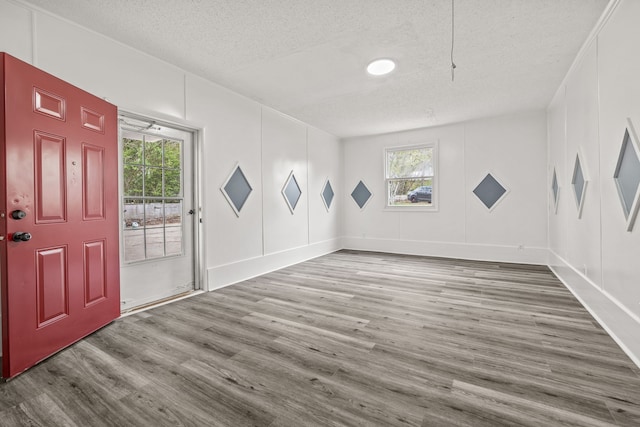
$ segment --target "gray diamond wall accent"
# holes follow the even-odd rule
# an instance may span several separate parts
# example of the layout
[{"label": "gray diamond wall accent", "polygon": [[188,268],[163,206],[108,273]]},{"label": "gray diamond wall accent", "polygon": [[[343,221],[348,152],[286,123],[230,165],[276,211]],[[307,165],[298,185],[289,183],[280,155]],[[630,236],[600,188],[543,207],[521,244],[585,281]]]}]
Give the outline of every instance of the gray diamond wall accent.
[{"label": "gray diamond wall accent", "polygon": [[372,194],[363,181],[359,181],[359,182],[354,189],[351,194],[351,196],[359,207],[362,209],[364,208],[372,196]]},{"label": "gray diamond wall accent", "polygon": [[636,216],[637,216],[640,196],[640,147],[635,132],[629,119],[628,120],[628,125],[623,138],[622,144],[614,174],[614,178],[627,223],[627,231],[632,231]]},{"label": "gray diamond wall accent", "polygon": [[327,178],[325,185],[321,194],[321,197],[327,210],[328,212],[330,208],[335,194],[332,188],[330,181]]},{"label": "gray diamond wall accent", "polygon": [[237,165],[229,176],[221,188],[221,191],[237,216],[239,215],[251,192],[252,192],[252,188],[239,165]]},{"label": "gray diamond wall accent", "polygon": [[553,172],[552,181],[552,185],[551,187],[553,200],[554,208],[554,212],[558,213],[557,212],[559,197],[559,184],[558,182],[556,169],[554,168]]},{"label": "gray diamond wall accent", "polygon": [[282,190],[282,193],[287,204],[292,214],[293,214],[302,194],[302,192],[293,171],[292,170]]},{"label": "gray diamond wall accent", "polygon": [[492,210],[496,205],[507,193],[507,189],[489,172],[480,183],[475,188],[473,192],[484,205],[487,209]]},{"label": "gray diamond wall accent", "polygon": [[582,213],[586,191],[588,181],[586,180],[583,166],[580,154],[576,154],[573,171],[571,184],[572,184],[578,211],[578,217],[580,218]]}]

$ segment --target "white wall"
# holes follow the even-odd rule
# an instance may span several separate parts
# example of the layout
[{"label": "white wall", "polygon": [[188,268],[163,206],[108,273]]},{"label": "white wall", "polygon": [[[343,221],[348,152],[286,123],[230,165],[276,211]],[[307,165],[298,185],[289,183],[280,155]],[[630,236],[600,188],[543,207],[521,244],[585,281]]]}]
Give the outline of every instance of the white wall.
[{"label": "white wall", "polygon": [[[266,188],[272,189],[263,195],[264,213],[264,221],[272,226],[264,229],[264,254],[271,254],[281,252],[288,249],[308,245],[309,241],[307,167],[307,152],[306,127],[299,123],[291,120],[275,111],[268,109],[263,109],[262,139],[263,143],[262,155],[265,166],[263,173],[263,182]],[[293,212],[289,208],[285,201],[282,190],[292,172],[302,192]]]},{"label": "white wall", "polygon": [[[567,190],[560,201],[559,212],[566,216],[566,257],[571,264],[576,266],[595,283],[601,284],[600,245],[600,172],[598,138],[597,80],[596,67],[596,47],[593,43],[586,51],[582,60],[575,70],[574,76],[566,86],[565,104],[572,107],[566,109],[566,135],[564,175],[557,178],[565,184]],[[580,152],[582,169],[587,185],[582,211],[579,219],[574,189],[571,184],[577,152]],[[590,244],[583,244],[586,239]]]},{"label": "white wall", "polygon": [[[343,189],[342,182],[342,159],[341,144],[336,144],[333,136],[323,131],[313,128],[308,128],[308,145],[307,150],[308,160],[307,164],[308,172],[309,244],[322,244],[339,238],[342,234],[341,226],[342,196]],[[334,198],[328,210],[320,196],[328,179],[334,192]]]},{"label": "white wall", "polygon": [[[339,142],[334,136],[306,125],[203,79],[187,74],[186,79],[186,119],[204,128],[203,193],[206,260],[209,289],[214,289],[325,253],[340,249],[338,214],[340,206],[335,204],[328,213],[322,204],[317,183],[330,175],[333,182],[340,182],[340,159]],[[220,188],[236,165],[240,165],[253,189],[238,218],[220,193]],[[292,169],[302,189],[302,195],[293,215],[289,210],[280,191]],[[336,192],[341,187],[334,185]]]},{"label": "white wall", "polygon": [[[570,207],[569,203],[574,203],[569,184],[570,180],[570,168],[565,167],[566,159],[565,152],[566,126],[565,89],[557,92],[547,111],[548,141],[563,141],[563,143],[550,143],[548,147],[548,186],[549,190],[548,199],[549,213],[550,217],[548,226],[549,234],[548,241],[550,250],[556,253],[564,253],[567,240],[566,235],[567,229],[565,218],[557,215]],[[558,206],[556,207],[551,189],[554,170],[555,169],[558,186],[558,196],[557,200]],[[568,205],[561,210],[558,205]]]},{"label": "white wall", "polygon": [[[206,272],[204,288],[213,289],[336,250],[340,248],[339,202],[327,212],[320,198],[320,187],[329,176],[339,197],[341,176],[339,140],[335,137],[270,109],[174,66],[69,22],[13,0],[0,0],[0,49],[111,102],[128,111],[198,129],[201,136],[201,149],[204,265]],[[254,189],[238,218],[219,190],[236,164],[240,165]],[[291,169],[295,170],[304,195],[292,216],[280,192]]]},{"label": "white wall", "polygon": [[[204,134],[205,143],[203,149],[203,196],[204,214],[203,219],[206,230],[206,264],[211,267],[233,263],[243,259],[249,259],[262,256],[262,172],[261,149],[261,105],[250,102],[234,93],[194,76],[187,76],[188,118],[198,123],[202,123],[205,129]],[[238,217],[225,200],[219,200],[222,195],[220,188],[235,168],[236,164],[240,166],[253,189],[242,210]]]},{"label": "white wall", "polygon": [[[549,238],[552,255],[551,265],[560,277],[635,361],[640,364],[640,263],[640,221],[632,232],[626,231],[626,223],[613,178],[627,119],[631,119],[636,129],[640,129],[640,59],[636,54],[640,31],[636,22],[640,12],[640,2],[633,0],[612,2],[611,13],[603,21],[569,73],[548,109],[549,159],[549,183],[554,165],[558,170],[561,189],[558,211],[549,210]],[[575,156],[578,149],[583,153],[589,179],[582,216],[578,217],[570,183]]]},{"label": "white wall", "polygon": [[31,24],[32,18],[32,14],[30,10],[19,5],[5,1],[0,2],[0,50],[9,54],[26,62],[32,62],[33,57],[32,46],[32,28]]},{"label": "white wall", "polygon": [[35,12],[35,20],[34,65],[95,95],[106,98],[118,107],[138,111],[145,110],[170,117],[184,118],[184,72],[176,67],[90,31],[47,14]]},{"label": "white wall", "polygon": [[[546,173],[546,120],[543,110],[474,121],[447,126],[368,137],[352,138],[344,141],[344,245],[348,248],[487,260],[547,264]],[[438,142],[438,208],[437,212],[390,209],[385,208],[384,153],[385,148],[418,144],[427,142]],[[489,171],[511,191],[491,212],[471,192]],[[375,195],[362,211],[350,197],[350,193],[361,179]]]}]

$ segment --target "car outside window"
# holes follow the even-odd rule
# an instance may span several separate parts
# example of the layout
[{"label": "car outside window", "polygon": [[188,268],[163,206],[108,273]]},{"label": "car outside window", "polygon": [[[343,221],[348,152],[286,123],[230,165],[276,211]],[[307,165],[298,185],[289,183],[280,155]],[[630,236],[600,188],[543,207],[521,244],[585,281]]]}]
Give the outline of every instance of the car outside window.
[{"label": "car outside window", "polygon": [[434,208],[436,201],[435,173],[436,167],[436,144],[424,144],[418,146],[395,148],[389,148],[385,150],[385,174],[387,193],[387,207],[421,207]]}]

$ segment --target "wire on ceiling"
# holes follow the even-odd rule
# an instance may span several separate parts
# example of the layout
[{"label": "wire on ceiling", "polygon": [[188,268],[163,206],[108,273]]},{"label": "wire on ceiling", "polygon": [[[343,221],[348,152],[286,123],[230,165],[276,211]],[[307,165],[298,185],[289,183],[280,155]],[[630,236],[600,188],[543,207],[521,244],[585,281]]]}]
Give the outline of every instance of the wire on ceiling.
[{"label": "wire on ceiling", "polygon": [[452,18],[451,19],[451,58],[450,56],[451,62],[451,72],[452,82],[454,81],[456,65],[454,61],[453,54],[454,56],[454,41],[455,37],[454,28],[454,16],[455,18],[454,9],[454,1],[456,0],[452,0],[451,5]]}]

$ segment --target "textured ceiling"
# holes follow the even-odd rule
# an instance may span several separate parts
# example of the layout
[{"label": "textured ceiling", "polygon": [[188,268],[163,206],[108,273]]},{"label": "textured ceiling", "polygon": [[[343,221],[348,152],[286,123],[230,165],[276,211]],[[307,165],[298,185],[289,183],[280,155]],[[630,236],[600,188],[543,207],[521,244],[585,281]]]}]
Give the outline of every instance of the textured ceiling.
[{"label": "textured ceiling", "polygon": [[[443,124],[522,110],[545,108],[607,4],[608,0],[455,0],[455,82],[451,82],[450,63],[451,35],[451,0],[27,0],[32,4],[174,64],[326,131],[342,137],[381,133]],[[385,77],[371,77],[364,71],[368,61],[380,57],[389,57],[397,61],[396,71]]]}]

